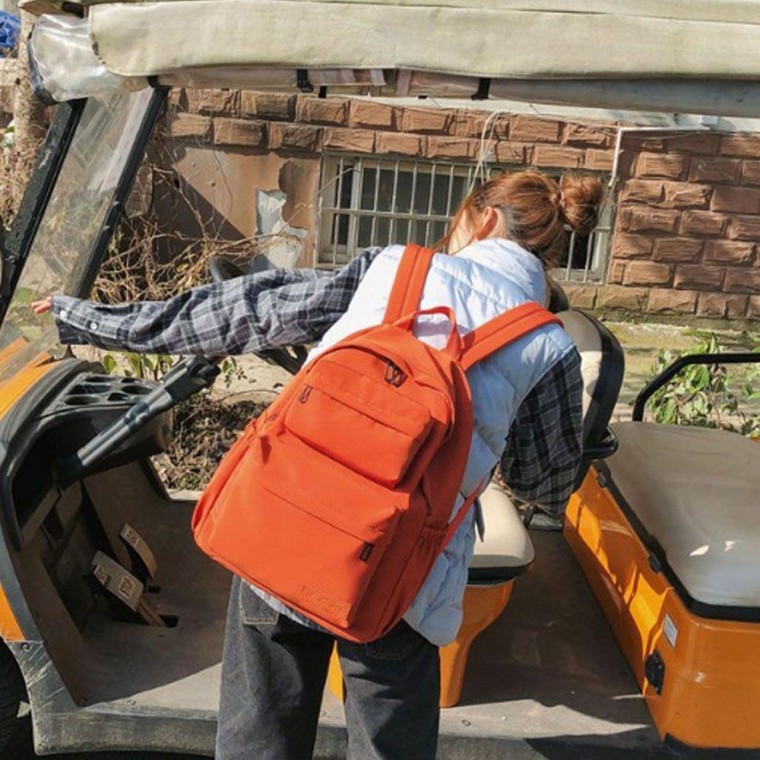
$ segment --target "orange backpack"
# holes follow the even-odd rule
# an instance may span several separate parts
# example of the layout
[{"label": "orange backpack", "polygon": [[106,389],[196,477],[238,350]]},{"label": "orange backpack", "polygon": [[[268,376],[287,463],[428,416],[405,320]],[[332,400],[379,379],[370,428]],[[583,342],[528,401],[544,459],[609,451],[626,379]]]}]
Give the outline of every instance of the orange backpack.
[{"label": "orange backpack", "polygon": [[[392,628],[405,614],[438,556],[468,512],[480,489],[468,497],[453,521],[451,516],[464,474],[472,438],[472,402],[465,371],[473,364],[534,329],[559,320],[536,303],[523,304],[460,338],[452,309],[446,306],[417,311],[433,251],[409,245],[400,263],[383,323],[354,333],[323,352],[300,371],[266,412],[252,422],[224,459],[198,503],[192,520],[198,546],[221,564],[336,635],[358,642],[374,641]],[[446,349],[438,350],[413,336],[412,327],[418,314],[443,313],[452,324]]]}]

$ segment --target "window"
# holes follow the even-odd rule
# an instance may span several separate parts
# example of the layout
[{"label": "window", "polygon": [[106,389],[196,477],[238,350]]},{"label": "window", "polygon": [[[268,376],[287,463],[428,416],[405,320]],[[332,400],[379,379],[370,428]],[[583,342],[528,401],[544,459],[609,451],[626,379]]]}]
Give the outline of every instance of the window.
[{"label": "window", "polygon": [[[317,266],[330,268],[347,263],[358,252],[369,246],[411,242],[428,246],[443,237],[448,223],[474,182],[476,165],[370,157],[334,156],[325,157],[323,169],[324,185],[321,195],[321,220]],[[608,208],[603,210],[598,227],[587,236],[570,235],[566,254],[554,274],[557,279],[579,281],[600,281],[604,276],[612,211]],[[500,171],[500,167],[488,167],[488,172]]]},{"label": "window", "polygon": [[326,158],[324,177],[328,180],[322,194],[322,218],[318,264],[332,266],[346,263],[357,251],[372,245],[386,245],[396,242],[413,242],[423,245],[431,245],[443,236],[450,218],[465,195],[472,179],[475,166],[397,160],[338,157]]},{"label": "window", "polygon": [[613,221],[612,204],[607,202],[601,206],[597,226],[587,235],[579,235],[570,230],[567,249],[560,258],[559,265],[552,273],[554,278],[559,281],[578,282],[602,282],[606,272],[609,244]]}]

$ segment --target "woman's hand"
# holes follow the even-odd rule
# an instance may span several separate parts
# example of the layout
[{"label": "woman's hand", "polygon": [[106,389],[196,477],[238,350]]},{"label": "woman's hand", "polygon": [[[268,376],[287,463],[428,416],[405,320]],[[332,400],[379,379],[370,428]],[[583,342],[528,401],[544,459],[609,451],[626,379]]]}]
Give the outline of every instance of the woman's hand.
[{"label": "woman's hand", "polygon": [[36,315],[41,315],[49,311],[52,307],[52,297],[48,297],[42,300],[36,301],[31,303],[31,307]]}]

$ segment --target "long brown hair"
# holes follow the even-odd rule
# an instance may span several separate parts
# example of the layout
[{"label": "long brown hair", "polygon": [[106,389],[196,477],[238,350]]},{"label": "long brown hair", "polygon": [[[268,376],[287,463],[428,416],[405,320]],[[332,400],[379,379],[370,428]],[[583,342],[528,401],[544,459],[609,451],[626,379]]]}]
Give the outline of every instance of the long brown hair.
[{"label": "long brown hair", "polygon": [[476,216],[490,206],[498,210],[506,226],[506,237],[537,256],[546,268],[555,266],[566,245],[567,238],[566,225],[582,234],[589,232],[595,225],[603,191],[599,180],[591,176],[565,175],[559,184],[552,178],[537,171],[521,171],[502,174],[475,188],[462,203],[451,223],[447,235],[435,246],[439,251],[447,247],[454,231],[463,221],[473,229],[477,228]]}]

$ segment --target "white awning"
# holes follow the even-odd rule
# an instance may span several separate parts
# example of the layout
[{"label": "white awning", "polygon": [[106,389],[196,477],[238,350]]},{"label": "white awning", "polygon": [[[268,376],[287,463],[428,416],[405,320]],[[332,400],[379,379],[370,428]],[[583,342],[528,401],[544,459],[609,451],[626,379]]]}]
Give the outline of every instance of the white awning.
[{"label": "white awning", "polygon": [[283,67],[387,69],[405,69],[494,78],[535,77],[707,76],[760,78],[760,4],[751,0],[639,0],[624,2],[612,0],[527,0],[418,0],[414,2],[309,0],[171,0],[160,2],[127,2],[94,4],[90,10],[90,35],[107,69],[124,76],[145,76],[193,67],[255,65]]},{"label": "white awning", "polygon": [[[166,82],[201,79],[207,87],[218,71],[221,84],[263,68],[286,72],[295,85],[295,69],[309,69],[311,85],[339,76],[333,70],[348,70],[358,85],[393,88],[377,94],[399,94],[399,84],[408,88],[411,74],[458,78],[459,92],[484,86],[479,80],[507,81],[536,80],[587,82],[626,81],[685,81],[739,83],[752,101],[760,74],[760,4],[754,0],[461,0],[227,0],[122,1],[85,3],[90,45],[108,72],[124,77],[157,77]],[[26,9],[51,10],[52,0],[21,0]],[[319,79],[318,70],[330,70]]]}]

